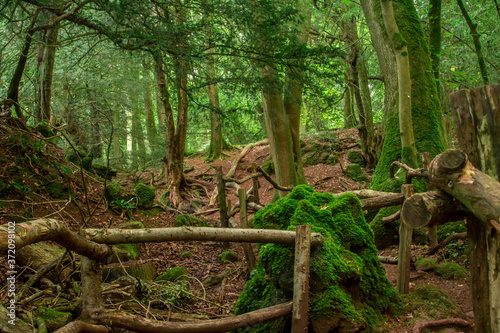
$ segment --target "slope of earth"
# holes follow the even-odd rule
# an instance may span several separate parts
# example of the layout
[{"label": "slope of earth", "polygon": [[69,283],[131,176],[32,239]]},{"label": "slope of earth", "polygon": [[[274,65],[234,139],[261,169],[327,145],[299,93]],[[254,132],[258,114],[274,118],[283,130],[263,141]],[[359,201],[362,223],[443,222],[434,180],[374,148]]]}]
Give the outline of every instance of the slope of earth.
[{"label": "slope of earth", "polygon": [[[5,185],[0,196],[0,225],[14,220],[19,222],[45,217],[51,217],[66,222],[75,232],[83,227],[113,228],[131,220],[140,221],[146,227],[173,227],[178,216],[190,213],[206,221],[207,225],[218,226],[220,217],[215,205],[209,206],[210,197],[216,187],[215,167],[221,167],[226,175],[240,150],[227,152],[227,158],[206,164],[203,156],[195,156],[187,159],[185,168],[194,167],[186,176],[205,187],[192,187],[185,194],[185,209],[181,211],[160,204],[166,188],[159,170],[142,170],[134,174],[119,174],[115,182],[131,193],[134,185],[139,182],[155,186],[158,205],[152,210],[130,209],[130,219],[124,214],[118,214],[110,210],[103,196],[105,181],[94,174],[86,173],[82,176],[78,167],[64,161],[64,152],[36,133],[22,133],[14,130],[0,135],[0,155],[2,159],[0,174],[0,181]],[[244,286],[248,276],[247,265],[241,244],[231,244],[228,250],[216,242],[170,242],[143,244],[140,254],[140,259],[153,262],[159,275],[172,268],[182,266],[188,271],[187,288],[189,292],[179,302],[167,310],[179,314],[175,320],[192,319],[188,314],[196,314],[203,318],[216,318],[231,315],[236,301]],[[361,169],[368,178],[367,182],[359,183],[345,176],[344,171],[349,164],[346,153],[351,149],[360,151],[356,129],[350,129],[304,138],[305,147],[331,144],[339,162],[333,164],[317,163],[306,165],[304,171],[308,183],[320,192],[339,192],[368,188],[371,170]],[[448,293],[457,304],[466,318],[471,317],[470,275],[460,280],[446,280],[432,272],[423,274],[413,271],[412,290],[422,285],[432,285]],[[418,321],[440,318],[449,314],[428,316],[417,309],[405,308],[386,324],[382,332],[409,332]],[[269,156],[269,145],[253,147],[239,162],[234,178],[240,179],[250,174],[252,163],[262,166]],[[275,191],[271,184],[261,179],[259,193],[261,205],[268,205]],[[0,298],[3,304],[6,299],[6,259],[3,255],[0,259]],[[28,267],[18,267],[18,289],[30,276]],[[237,254],[239,260],[222,262],[219,255],[230,249]],[[384,264],[389,280],[395,284],[396,266]],[[51,182],[63,184],[60,195],[49,190]],[[31,300],[19,310],[28,317],[33,309]],[[434,256],[440,260],[452,260],[444,248]],[[227,189],[227,198],[234,205],[238,200],[234,190]],[[397,247],[383,251],[382,256],[397,256]],[[206,280],[220,276],[219,282],[209,285]],[[52,297],[44,303],[43,297],[37,304],[51,306]],[[156,313],[158,319],[168,320],[170,315]],[[240,185],[247,190],[253,185],[251,180]],[[415,256],[425,251],[424,247],[415,247]],[[238,223],[240,215],[236,214],[233,219]],[[106,307],[118,307],[109,302]],[[258,255],[257,248],[253,246],[254,254]],[[32,289],[32,295],[39,289]]]}]

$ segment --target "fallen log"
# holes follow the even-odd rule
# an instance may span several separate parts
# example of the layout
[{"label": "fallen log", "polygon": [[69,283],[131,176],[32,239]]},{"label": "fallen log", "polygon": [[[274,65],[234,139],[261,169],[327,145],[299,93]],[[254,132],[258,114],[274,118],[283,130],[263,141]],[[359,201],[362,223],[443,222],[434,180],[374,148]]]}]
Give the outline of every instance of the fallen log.
[{"label": "fallen log", "polygon": [[467,321],[463,319],[459,318],[449,318],[447,319],[438,320],[432,321],[425,321],[420,323],[413,327],[412,332],[413,333],[418,333],[425,332],[425,330],[431,327],[437,327],[450,325],[454,325],[466,327],[470,327],[473,325]]},{"label": "fallen log", "polygon": [[[264,229],[219,228],[201,227],[188,227],[184,226],[175,228],[158,228],[136,229],[88,229],[84,230],[85,236],[94,242],[99,243],[113,244],[130,243],[158,242],[175,241],[225,241],[236,242],[259,243],[278,243],[291,245],[295,245],[295,232],[291,231]],[[311,238],[311,247],[318,247],[323,245],[323,237],[318,233],[312,233]]]},{"label": "fallen log", "polygon": [[[95,243],[84,238],[69,229],[65,223],[53,219],[46,218],[10,225],[4,225],[0,226],[0,253],[6,253],[15,243],[16,252],[25,246],[43,241],[52,240],[69,250],[97,261],[104,261],[107,257],[113,253],[112,249],[105,245]],[[14,243],[9,242],[13,240]]]},{"label": "fallen log", "polygon": [[401,221],[414,229],[424,227],[431,228],[435,226],[443,224],[447,222],[452,222],[461,220],[465,218],[465,209],[457,199],[446,193],[441,191],[431,191],[427,192],[414,194],[404,202],[401,211]]},{"label": "fallen log", "polygon": [[233,177],[236,171],[237,166],[240,160],[254,147],[268,144],[268,138],[263,140],[255,143],[251,143],[244,147],[244,149],[237,156],[233,161],[230,169],[226,176],[226,177],[230,178]]},{"label": "fallen log", "polygon": [[251,312],[242,315],[212,320],[192,322],[165,322],[146,319],[142,317],[121,312],[105,312],[99,315],[94,319],[99,323],[111,327],[128,329],[136,332],[147,333],[160,333],[164,332],[181,333],[214,333],[231,331],[255,325],[286,316],[292,311],[292,302],[282,304]]},{"label": "fallen log", "polygon": [[374,197],[360,200],[362,205],[362,210],[368,210],[391,206],[402,205],[404,201],[404,195],[401,193],[386,193],[386,194],[378,197]]}]

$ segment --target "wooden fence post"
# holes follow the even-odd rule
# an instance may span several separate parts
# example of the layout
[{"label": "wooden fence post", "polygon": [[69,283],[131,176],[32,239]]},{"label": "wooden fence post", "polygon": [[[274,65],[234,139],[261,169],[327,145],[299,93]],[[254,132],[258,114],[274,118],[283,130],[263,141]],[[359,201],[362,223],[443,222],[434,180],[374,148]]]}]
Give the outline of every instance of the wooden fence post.
[{"label": "wooden fence post", "polygon": [[[399,238],[399,251],[398,260],[397,279],[396,288],[400,294],[409,294],[409,282],[410,272],[411,254],[412,228],[401,221],[400,225]],[[410,197],[413,193],[414,189],[412,184],[403,184],[402,187],[402,191],[406,199]]]},{"label": "wooden fence post", "polygon": [[293,304],[292,317],[292,333],[304,333],[308,331],[309,293],[309,273],[310,269],[309,265],[310,261],[311,233],[311,225],[298,225],[296,228],[295,255],[294,270]]},{"label": "wooden fence post", "polygon": [[[245,189],[240,187],[238,190],[239,199],[240,207],[240,220],[241,228],[248,228],[247,214],[246,195]],[[248,266],[248,271],[251,272],[255,267],[255,257],[252,248],[251,244],[247,243],[244,243],[243,246],[244,251]]]},{"label": "wooden fence post", "polygon": [[[218,199],[220,213],[221,227],[226,228],[228,228],[229,225],[227,215],[227,210],[225,192],[225,187],[223,179],[222,167],[218,167],[216,170],[217,179]],[[230,247],[230,243],[228,242],[223,242],[223,245],[226,249]]]}]

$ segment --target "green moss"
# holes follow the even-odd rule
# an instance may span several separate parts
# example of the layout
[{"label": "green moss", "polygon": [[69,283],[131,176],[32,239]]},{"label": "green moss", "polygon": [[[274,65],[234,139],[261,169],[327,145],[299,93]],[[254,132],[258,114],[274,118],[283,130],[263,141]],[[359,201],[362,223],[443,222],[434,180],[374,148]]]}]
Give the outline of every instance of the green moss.
[{"label": "green moss", "polygon": [[[365,221],[360,202],[355,195],[346,194],[337,199],[328,193],[316,193],[312,187],[299,185],[290,194],[256,213],[254,220],[255,228],[267,229],[294,230],[297,225],[311,224],[313,232],[320,232],[325,239],[324,246],[311,252],[311,317],[313,326],[325,321],[330,322],[339,319],[342,325],[349,323],[373,328],[382,318],[383,313],[391,310],[398,301],[397,293],[385,276],[385,272],[377,257],[377,251],[373,243],[373,233]],[[237,303],[235,313],[239,314],[276,304],[291,299],[293,295],[293,277],[294,247],[278,244],[259,245],[259,259],[257,266]],[[284,332],[289,318],[282,320],[264,324],[247,332]]]},{"label": "green moss", "polygon": [[219,255],[219,259],[224,263],[229,262],[234,262],[238,260],[239,260],[239,258],[237,254],[231,251],[225,251]]},{"label": "green moss", "polygon": [[137,183],[134,188],[134,192],[136,196],[137,203],[137,207],[141,209],[148,209],[152,207],[153,206],[156,193],[155,194],[155,189],[141,183]]},{"label": "green moss", "polygon": [[272,157],[273,156],[269,156],[269,157],[264,163],[261,168],[267,173],[270,175],[274,173],[275,172],[275,168],[274,163]]},{"label": "green moss", "polygon": [[203,226],[207,226],[207,222],[204,220],[197,219],[197,218],[191,215],[186,214],[184,215],[178,215],[176,219],[175,226],[175,227],[188,226],[197,226],[201,227]]},{"label": "green moss", "polygon": [[120,189],[118,185],[114,183],[108,183],[105,190],[105,197],[108,201],[109,202],[116,201],[120,199],[119,192],[120,194]]},{"label": "green moss", "polygon": [[188,280],[190,275],[186,268],[182,266],[178,267],[175,267],[167,271],[156,278],[156,281],[165,281],[174,282],[178,280]]},{"label": "green moss", "polygon": [[66,187],[63,183],[55,181],[53,181],[49,183],[44,187],[47,192],[51,197],[56,198],[62,198],[67,196],[67,191]]},{"label": "green moss", "polygon": [[346,174],[348,177],[357,182],[367,182],[368,180],[364,173],[362,171],[360,165],[356,164],[350,164],[347,169]]},{"label": "green moss", "polygon": [[80,161],[79,163],[78,155],[82,160],[86,155],[87,157],[87,154],[84,148],[80,146],[75,146],[76,151],[71,147],[70,147],[66,150],[65,157],[66,160],[75,164],[79,166]]},{"label": "green moss", "polygon": [[34,129],[40,133],[43,136],[47,138],[47,137],[51,137],[55,136],[55,134],[53,130],[50,126],[43,122],[40,122],[35,125]]},{"label": "green moss", "polygon": [[66,312],[61,312],[42,306],[40,306],[36,311],[35,316],[42,319],[46,322],[48,328],[52,331],[54,331],[60,328],[70,322],[73,317],[72,313]]},{"label": "green moss", "polygon": [[192,252],[188,251],[184,251],[180,253],[179,257],[182,259],[190,258],[192,256]]},{"label": "green moss", "polygon": [[140,244],[116,244],[118,245],[114,245],[114,247],[117,251],[116,252],[122,261],[133,260],[134,260],[138,259],[140,251]]},{"label": "green moss", "polygon": [[99,164],[94,163],[92,166],[93,169],[97,175],[103,178],[108,178],[106,179],[110,180],[117,175],[117,170],[111,167],[108,168],[107,166]]},{"label": "green moss", "polygon": [[415,291],[407,295],[400,295],[405,305],[405,311],[417,314],[422,314],[425,318],[440,319],[454,317],[463,317],[462,309],[451,299],[449,295],[444,292],[437,287],[428,285],[424,286],[421,285],[416,287]]},{"label": "green moss", "polygon": [[438,226],[437,231],[438,241],[441,242],[445,240],[448,237],[455,233],[462,233],[467,231],[463,221],[458,221],[454,222],[449,222]]},{"label": "green moss", "polygon": [[421,271],[427,271],[432,270],[436,268],[438,264],[436,259],[434,258],[420,258],[415,262],[415,266],[416,270]]},{"label": "green moss", "polygon": [[360,151],[355,150],[353,149],[350,150],[349,150],[347,155],[348,159],[348,161],[354,164],[358,164],[363,167],[366,166],[366,162]]},{"label": "green moss", "polygon": [[443,264],[436,267],[435,270],[436,273],[446,279],[461,279],[466,277],[467,273],[467,271],[463,267],[458,264],[452,262],[448,262],[448,263]]}]

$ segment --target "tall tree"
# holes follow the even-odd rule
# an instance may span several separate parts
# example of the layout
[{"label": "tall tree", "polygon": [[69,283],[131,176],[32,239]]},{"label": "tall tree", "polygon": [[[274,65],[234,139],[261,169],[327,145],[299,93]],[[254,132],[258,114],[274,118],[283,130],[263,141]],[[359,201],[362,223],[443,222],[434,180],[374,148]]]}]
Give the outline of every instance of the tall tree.
[{"label": "tall tree", "polygon": [[147,60],[143,59],[142,66],[142,78],[144,86],[143,94],[144,98],[144,108],[145,124],[147,140],[148,141],[150,150],[153,150],[153,148],[157,143],[158,138],[158,134],[156,126],[154,114],[152,85],[150,64],[147,63]]}]

